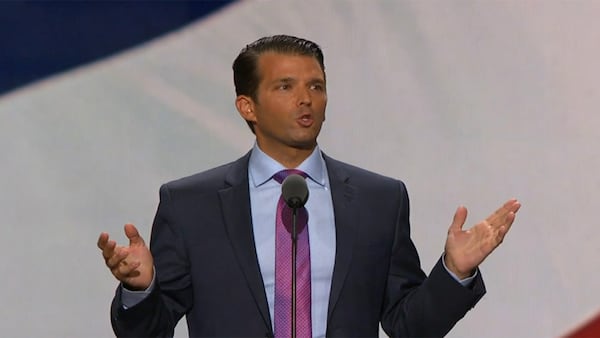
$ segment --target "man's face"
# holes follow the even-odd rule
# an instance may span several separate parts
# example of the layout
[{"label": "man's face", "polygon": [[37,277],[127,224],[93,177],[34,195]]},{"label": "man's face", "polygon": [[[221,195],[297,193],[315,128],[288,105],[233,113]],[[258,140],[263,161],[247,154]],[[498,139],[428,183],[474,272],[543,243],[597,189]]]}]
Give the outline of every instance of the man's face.
[{"label": "man's face", "polygon": [[262,150],[269,154],[279,154],[291,148],[306,150],[312,150],[316,145],[316,140],[325,117],[325,111],[327,100],[325,79],[324,74],[317,60],[310,56],[293,55],[268,52],[261,55],[258,60],[258,71],[260,82],[257,90],[256,101],[253,102],[249,119],[254,122],[254,129],[258,143]]}]

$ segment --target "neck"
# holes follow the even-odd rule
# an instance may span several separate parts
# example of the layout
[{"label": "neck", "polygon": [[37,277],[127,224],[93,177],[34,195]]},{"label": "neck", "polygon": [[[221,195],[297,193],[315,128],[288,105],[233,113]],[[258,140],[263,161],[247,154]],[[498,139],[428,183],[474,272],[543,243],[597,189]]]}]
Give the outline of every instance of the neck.
[{"label": "neck", "polygon": [[296,168],[307,158],[311,155],[315,148],[316,144],[309,148],[300,148],[288,147],[281,149],[270,149],[266,147],[259,142],[257,142],[258,146],[263,152],[288,169]]}]

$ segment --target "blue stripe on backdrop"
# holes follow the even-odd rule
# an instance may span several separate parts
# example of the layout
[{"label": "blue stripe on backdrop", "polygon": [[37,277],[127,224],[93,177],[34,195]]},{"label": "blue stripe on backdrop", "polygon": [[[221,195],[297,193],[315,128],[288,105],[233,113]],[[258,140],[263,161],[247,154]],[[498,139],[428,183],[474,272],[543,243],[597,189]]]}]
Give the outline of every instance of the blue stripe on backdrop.
[{"label": "blue stripe on backdrop", "polygon": [[194,20],[202,17],[232,2],[232,0],[213,0],[209,1],[64,1],[39,2],[19,1],[0,2],[0,95],[6,92],[52,74],[98,59],[143,42],[182,26]]}]

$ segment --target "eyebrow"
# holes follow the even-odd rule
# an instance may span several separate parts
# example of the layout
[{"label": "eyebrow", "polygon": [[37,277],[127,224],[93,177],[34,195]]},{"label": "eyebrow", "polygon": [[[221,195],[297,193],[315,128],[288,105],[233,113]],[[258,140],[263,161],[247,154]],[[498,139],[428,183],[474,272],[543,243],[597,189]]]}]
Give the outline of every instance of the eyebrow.
[{"label": "eyebrow", "polygon": [[[298,80],[294,78],[290,77],[286,77],[278,79],[277,79],[271,82],[274,83],[290,83],[297,82]],[[307,81],[307,82],[312,84],[316,83],[323,84],[325,83],[325,80],[320,78],[313,78]]]},{"label": "eyebrow", "polygon": [[277,79],[273,82],[275,83],[279,83],[283,82],[288,83],[297,81],[297,80],[291,77],[287,77],[283,78]]}]

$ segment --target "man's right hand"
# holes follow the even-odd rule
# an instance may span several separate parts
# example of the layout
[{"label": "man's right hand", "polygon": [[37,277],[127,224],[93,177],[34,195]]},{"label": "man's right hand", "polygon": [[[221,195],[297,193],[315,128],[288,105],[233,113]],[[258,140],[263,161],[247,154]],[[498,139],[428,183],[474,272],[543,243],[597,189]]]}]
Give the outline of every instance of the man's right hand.
[{"label": "man's right hand", "polygon": [[101,250],[106,264],[116,279],[123,283],[126,288],[132,290],[146,290],[150,285],[154,276],[153,258],[151,253],[135,226],[132,224],[126,224],[124,228],[125,233],[129,241],[129,246],[118,246],[114,240],[110,240],[108,233],[101,233],[98,239],[98,246]]}]

